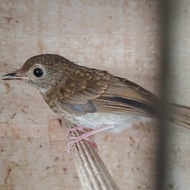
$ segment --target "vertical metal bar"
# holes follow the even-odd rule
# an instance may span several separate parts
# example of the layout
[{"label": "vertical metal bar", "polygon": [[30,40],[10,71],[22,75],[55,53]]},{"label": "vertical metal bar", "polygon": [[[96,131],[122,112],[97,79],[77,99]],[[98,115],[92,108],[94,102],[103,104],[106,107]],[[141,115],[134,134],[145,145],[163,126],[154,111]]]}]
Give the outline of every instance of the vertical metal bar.
[{"label": "vertical metal bar", "polygon": [[171,17],[171,6],[170,6],[172,2],[169,0],[163,0],[160,7],[162,20],[162,29],[161,33],[162,37],[162,48],[161,52],[162,56],[161,63],[161,111],[159,116],[160,118],[160,134],[159,138],[160,144],[160,155],[158,159],[157,167],[158,171],[158,178],[157,189],[160,190],[164,190],[166,186],[167,177],[168,173],[167,169],[168,157],[168,153],[167,149],[169,140],[167,135],[168,133],[168,125],[169,111],[170,111],[168,106],[169,86],[169,77],[170,57],[170,37]]}]

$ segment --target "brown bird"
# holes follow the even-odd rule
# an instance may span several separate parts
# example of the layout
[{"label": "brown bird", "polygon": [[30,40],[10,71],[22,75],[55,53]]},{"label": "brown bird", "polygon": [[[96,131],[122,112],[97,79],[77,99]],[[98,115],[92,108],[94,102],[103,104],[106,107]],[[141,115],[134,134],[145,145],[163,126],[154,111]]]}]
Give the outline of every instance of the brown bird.
[{"label": "brown bird", "polygon": [[[81,136],[76,138],[73,143],[77,142],[103,130],[110,129],[114,132],[119,132],[136,124],[147,121],[159,114],[159,100],[155,95],[138,85],[126,79],[112,75],[105,71],[85,67],[77,65],[61,56],[53,54],[44,54],[35,56],[27,60],[20,70],[3,76],[2,80],[25,80],[40,91],[44,99],[52,110],[79,127],[88,128],[92,129]],[[185,128],[190,129],[190,108],[184,106],[171,104],[172,112],[170,118],[171,121]]]}]

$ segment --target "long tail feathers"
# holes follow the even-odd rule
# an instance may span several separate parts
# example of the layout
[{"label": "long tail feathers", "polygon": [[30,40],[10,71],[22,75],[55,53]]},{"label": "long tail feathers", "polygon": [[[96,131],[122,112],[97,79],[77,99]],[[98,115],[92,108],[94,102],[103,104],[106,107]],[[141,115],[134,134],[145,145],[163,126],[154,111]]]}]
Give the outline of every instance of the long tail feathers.
[{"label": "long tail feathers", "polygon": [[174,104],[172,104],[171,107],[171,113],[170,118],[172,122],[186,129],[190,130],[190,107]]}]

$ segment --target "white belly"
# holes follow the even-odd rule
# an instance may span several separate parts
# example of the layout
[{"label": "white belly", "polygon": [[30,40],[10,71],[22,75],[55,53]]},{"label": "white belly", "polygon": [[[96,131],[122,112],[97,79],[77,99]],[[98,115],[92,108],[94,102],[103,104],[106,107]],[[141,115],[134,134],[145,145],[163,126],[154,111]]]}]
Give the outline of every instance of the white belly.
[{"label": "white belly", "polygon": [[141,122],[147,122],[151,120],[151,118],[140,116],[135,116],[120,114],[102,113],[89,113],[85,115],[79,116],[72,115],[67,113],[68,114],[64,114],[64,117],[72,123],[85,128],[95,129],[106,125],[112,125],[116,126],[114,128],[109,130],[109,132],[119,133],[125,129],[128,129],[135,125],[139,124]]}]

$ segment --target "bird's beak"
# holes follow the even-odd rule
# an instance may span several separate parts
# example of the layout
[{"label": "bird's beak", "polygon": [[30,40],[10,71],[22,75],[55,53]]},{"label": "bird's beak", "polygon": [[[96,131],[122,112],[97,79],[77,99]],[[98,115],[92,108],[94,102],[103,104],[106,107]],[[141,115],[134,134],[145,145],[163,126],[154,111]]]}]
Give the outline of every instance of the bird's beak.
[{"label": "bird's beak", "polygon": [[28,77],[27,77],[23,74],[21,72],[17,71],[17,72],[10,73],[3,76],[2,75],[2,80],[19,80],[28,79]]}]

